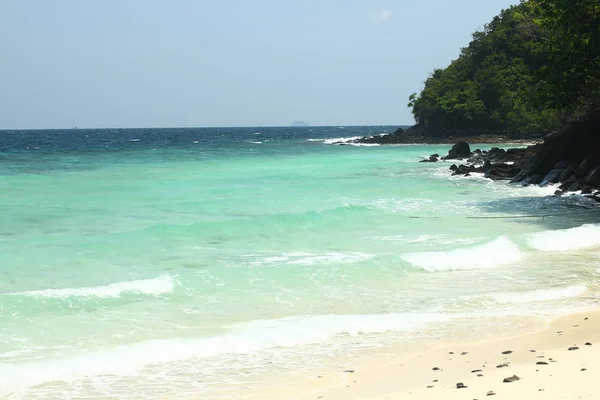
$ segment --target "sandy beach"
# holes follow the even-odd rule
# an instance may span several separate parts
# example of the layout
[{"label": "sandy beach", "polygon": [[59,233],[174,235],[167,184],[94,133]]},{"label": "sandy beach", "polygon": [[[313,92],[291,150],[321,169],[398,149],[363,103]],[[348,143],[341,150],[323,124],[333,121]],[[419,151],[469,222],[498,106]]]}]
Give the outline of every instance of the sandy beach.
[{"label": "sandy beach", "polygon": [[600,385],[596,382],[600,368],[600,310],[560,318],[550,323],[549,328],[534,333],[502,340],[439,347],[426,353],[405,357],[401,354],[392,355],[396,360],[377,367],[371,366],[340,372],[344,379],[340,383],[312,390],[310,394],[294,398],[306,399],[346,400],[350,399],[387,400],[412,398],[425,400],[480,399],[488,398],[505,399],[600,399]]}]

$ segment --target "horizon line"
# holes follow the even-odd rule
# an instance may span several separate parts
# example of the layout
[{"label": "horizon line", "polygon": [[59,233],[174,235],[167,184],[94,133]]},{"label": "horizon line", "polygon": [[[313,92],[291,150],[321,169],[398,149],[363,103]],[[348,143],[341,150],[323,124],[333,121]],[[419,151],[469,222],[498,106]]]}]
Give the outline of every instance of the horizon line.
[{"label": "horizon line", "polygon": [[317,128],[324,127],[394,127],[400,127],[413,126],[414,124],[375,124],[353,125],[334,124],[322,125],[304,125],[300,126],[288,125],[273,125],[225,126],[158,126],[152,127],[148,126],[144,127],[83,127],[55,128],[0,128],[0,132],[13,131],[26,131],[59,130],[123,130],[146,129],[225,129],[248,128],[308,128],[313,127]]}]

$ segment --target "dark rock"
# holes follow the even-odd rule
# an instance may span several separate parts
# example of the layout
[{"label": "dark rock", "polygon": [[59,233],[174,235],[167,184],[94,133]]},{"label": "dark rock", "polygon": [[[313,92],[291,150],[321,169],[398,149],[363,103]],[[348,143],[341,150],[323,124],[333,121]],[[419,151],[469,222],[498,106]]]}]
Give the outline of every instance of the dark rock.
[{"label": "dark rock", "polygon": [[504,364],[497,365],[496,369],[497,368],[503,368],[508,367],[508,364],[504,363]]},{"label": "dark rock", "polygon": [[471,373],[475,373],[482,372],[482,370],[478,369],[476,370],[472,370]]},{"label": "dark rock", "polygon": [[471,156],[471,152],[469,144],[466,142],[459,142],[453,146],[446,157],[443,158],[446,159],[465,159],[470,157]]},{"label": "dark rock", "polygon": [[435,371],[439,371],[441,369],[439,367],[435,367],[431,370]]},{"label": "dark rock", "polygon": [[439,160],[439,154],[431,154],[428,159],[421,160],[420,162],[438,162]]},{"label": "dark rock", "polygon": [[566,166],[562,171],[558,178],[558,182],[563,182],[569,179],[572,175],[577,167],[575,165],[571,164],[571,165]]},{"label": "dark rock", "polygon": [[593,157],[586,161],[590,149],[596,149],[600,148],[600,137],[597,133],[600,120],[600,114],[598,115],[591,115],[583,119],[573,121],[560,130],[544,137],[544,143],[528,147],[533,154],[523,164],[522,171],[512,180],[515,182],[523,182],[533,175],[542,174],[546,174],[556,166],[560,161],[569,160],[570,164],[580,163],[574,172],[577,176],[582,177],[591,169],[596,166]]},{"label": "dark rock", "polygon": [[581,371],[584,372],[582,371],[587,371],[587,369],[586,368],[582,368]]},{"label": "dark rock", "polygon": [[563,191],[563,192],[568,190],[573,184],[577,182],[577,178],[575,175],[571,175],[568,179],[563,182],[559,187],[559,189]]},{"label": "dark rock", "polygon": [[509,354],[511,354],[514,352],[510,350],[506,350],[508,351],[504,351],[501,353],[505,355]]},{"label": "dark rock", "polygon": [[526,183],[532,184],[536,185],[541,183],[544,179],[544,175],[538,174],[532,176],[526,180]]},{"label": "dark rock", "polygon": [[454,164],[450,166],[450,170],[452,171],[456,171],[458,168],[459,167],[455,164]]},{"label": "dark rock", "polygon": [[568,350],[571,351],[579,350],[579,347],[575,346],[571,346],[573,347],[569,347]]},{"label": "dark rock", "polygon": [[353,373],[356,371],[354,370],[345,370],[342,372],[347,373]]},{"label": "dark rock", "polygon": [[539,361],[535,364],[538,365],[548,365],[548,363],[544,361]]},{"label": "dark rock", "polygon": [[456,382],[456,388],[459,389],[463,388],[467,388],[467,386],[465,386],[462,382],[458,382],[457,384]]},{"label": "dark rock", "polygon": [[520,377],[514,375],[511,377],[504,378],[503,382],[506,383],[510,383],[515,382],[520,380]]},{"label": "dark rock", "polygon": [[592,343],[588,342],[584,344],[587,346],[592,346]]},{"label": "dark rock", "polygon": [[600,167],[595,167],[592,171],[587,174],[586,178],[586,182],[593,185],[596,185],[600,184]]},{"label": "dark rock", "polygon": [[579,176],[583,176],[585,175],[591,170],[595,167],[598,166],[598,155],[593,154],[588,156],[583,159],[583,160],[579,165],[576,172]]},{"label": "dark rock", "polygon": [[559,168],[555,168],[550,171],[544,178],[540,184],[540,186],[545,186],[549,184],[556,183],[559,181],[559,178],[563,170],[563,169]]},{"label": "dark rock", "polygon": [[487,394],[487,396],[492,396],[496,395],[496,393],[492,391],[488,391]]}]

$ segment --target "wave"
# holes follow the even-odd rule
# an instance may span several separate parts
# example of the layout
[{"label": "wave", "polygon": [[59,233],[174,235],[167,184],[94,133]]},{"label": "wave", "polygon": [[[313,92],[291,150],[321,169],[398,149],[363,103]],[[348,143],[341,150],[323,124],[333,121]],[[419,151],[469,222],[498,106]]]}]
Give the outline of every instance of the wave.
[{"label": "wave", "polygon": [[14,296],[38,297],[45,298],[64,299],[72,297],[118,298],[124,293],[132,293],[146,295],[156,295],[165,294],[173,291],[175,285],[173,276],[168,275],[164,275],[157,278],[152,279],[128,281],[115,283],[104,286],[74,288],[52,289],[7,293],[7,295]]},{"label": "wave", "polygon": [[364,136],[355,136],[353,137],[349,137],[327,138],[314,138],[308,139],[305,141],[312,142],[322,142],[326,144],[330,144],[347,143],[353,142],[353,141],[361,138]]},{"label": "wave", "polygon": [[223,356],[227,354],[238,355],[251,354],[269,349],[316,344],[341,336],[407,331],[421,328],[431,323],[448,321],[448,317],[434,313],[412,314],[391,314],[298,316],[272,320],[257,320],[230,326],[228,333],[208,338],[196,338],[190,339],[178,338],[147,341],[107,348],[66,358],[41,360],[17,364],[0,363],[0,394],[22,391],[27,388],[49,382],[66,381],[101,375],[113,375],[128,376],[137,373],[146,367],[189,360]]},{"label": "wave", "polygon": [[517,245],[505,237],[501,237],[493,241],[482,245],[473,247],[456,249],[447,251],[435,252],[410,253],[401,255],[401,258],[415,266],[430,272],[440,271],[463,270],[486,268],[509,264],[516,262],[524,255]]},{"label": "wave", "polygon": [[490,295],[494,300],[500,303],[510,303],[508,304],[517,303],[547,301],[556,300],[581,296],[589,290],[586,285],[575,285],[574,286],[562,287],[547,289],[540,289],[532,291],[522,292],[498,293]]},{"label": "wave", "polygon": [[586,224],[578,227],[563,230],[545,231],[531,235],[527,241],[528,245],[533,249],[549,252],[559,252],[592,247],[600,245],[600,225],[596,224]]},{"label": "wave", "polygon": [[[349,264],[368,260],[374,258],[376,255],[358,252],[330,252],[323,254],[318,254],[307,252],[292,252],[264,258],[249,262],[251,266],[257,266],[278,264],[297,265],[315,265],[338,264]],[[255,259],[257,255],[247,255],[246,258],[251,258]]]}]

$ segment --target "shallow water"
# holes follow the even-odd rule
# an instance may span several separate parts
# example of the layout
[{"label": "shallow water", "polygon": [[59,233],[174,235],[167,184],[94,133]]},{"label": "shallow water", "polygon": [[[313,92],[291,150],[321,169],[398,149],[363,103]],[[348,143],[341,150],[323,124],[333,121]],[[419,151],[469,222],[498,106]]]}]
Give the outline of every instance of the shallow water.
[{"label": "shallow water", "polygon": [[387,346],[519,329],[522,317],[551,317],[597,304],[600,251],[600,215],[593,204],[580,197],[552,197],[553,188],[519,187],[483,179],[450,177],[447,163],[418,163],[424,155],[447,152],[449,146],[331,146],[328,139],[382,133],[387,127],[322,128],[275,128],[2,132],[0,151],[0,332],[0,397],[60,399],[86,396],[110,398],[229,398],[238,387],[260,387],[266,375],[291,376]]}]

